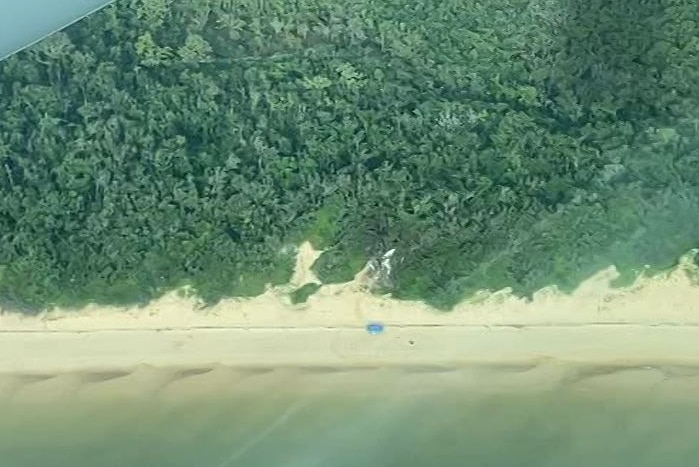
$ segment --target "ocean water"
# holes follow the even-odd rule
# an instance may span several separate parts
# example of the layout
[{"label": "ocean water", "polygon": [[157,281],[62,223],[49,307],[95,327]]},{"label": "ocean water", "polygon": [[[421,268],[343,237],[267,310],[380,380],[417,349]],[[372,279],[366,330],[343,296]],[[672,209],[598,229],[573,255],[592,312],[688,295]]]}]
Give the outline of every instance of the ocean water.
[{"label": "ocean water", "polygon": [[368,467],[479,466],[502,467],[650,466],[679,467],[696,466],[699,458],[699,368],[604,368],[566,369],[536,367],[518,368],[417,368],[397,370],[368,369],[234,370],[220,368],[176,373],[144,368],[127,374],[8,376],[0,380],[0,467],[95,467],[99,466],[206,467]]}]

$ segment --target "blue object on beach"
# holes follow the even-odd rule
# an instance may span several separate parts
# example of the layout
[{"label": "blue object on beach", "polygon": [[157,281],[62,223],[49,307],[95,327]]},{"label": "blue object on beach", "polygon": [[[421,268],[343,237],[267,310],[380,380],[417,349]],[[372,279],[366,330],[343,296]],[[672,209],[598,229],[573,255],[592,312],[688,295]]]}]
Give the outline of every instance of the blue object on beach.
[{"label": "blue object on beach", "polygon": [[384,332],[384,325],[380,323],[368,323],[366,327],[367,332],[372,335],[376,335]]}]

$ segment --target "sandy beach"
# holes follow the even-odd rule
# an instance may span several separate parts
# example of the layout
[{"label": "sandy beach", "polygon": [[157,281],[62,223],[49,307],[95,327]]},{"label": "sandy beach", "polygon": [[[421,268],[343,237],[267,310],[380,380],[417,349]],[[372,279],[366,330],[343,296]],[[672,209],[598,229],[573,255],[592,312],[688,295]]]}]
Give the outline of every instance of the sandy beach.
[{"label": "sandy beach", "polygon": [[[173,292],[142,308],[121,309],[92,306],[80,311],[57,310],[33,317],[4,312],[0,316],[0,372],[18,374],[132,369],[141,365],[194,368],[221,365],[235,367],[321,366],[330,367],[435,365],[439,366],[505,363],[528,363],[552,360],[574,363],[648,365],[659,363],[699,364],[699,289],[691,279],[692,266],[688,256],[673,270],[652,278],[642,278],[628,288],[612,289],[608,283],[617,275],[613,267],[597,273],[568,296],[551,289],[540,290],[530,302],[512,296],[508,291],[486,292],[448,312],[438,312],[422,304],[371,295],[365,289],[364,276],[360,273],[352,283],[325,286],[305,304],[291,305],[287,292],[299,285],[314,280],[309,268],[318,253],[305,244],[299,250],[295,275],[289,286],[270,290],[262,296],[244,300],[225,300],[215,306],[203,309],[196,301]],[[372,337],[363,328],[369,320],[385,323],[385,333]]]}]

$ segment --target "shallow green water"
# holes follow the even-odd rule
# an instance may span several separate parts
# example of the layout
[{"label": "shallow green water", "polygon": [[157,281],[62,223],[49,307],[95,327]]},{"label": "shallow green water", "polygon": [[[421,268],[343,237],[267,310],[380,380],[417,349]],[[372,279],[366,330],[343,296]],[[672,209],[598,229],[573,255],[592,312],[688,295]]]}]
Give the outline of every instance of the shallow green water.
[{"label": "shallow green water", "polygon": [[472,393],[464,386],[435,384],[423,390],[387,383],[379,390],[375,384],[311,391],[262,388],[258,394],[250,391],[225,397],[195,397],[175,402],[166,396],[116,401],[112,404],[72,397],[48,410],[4,401],[0,425],[0,463],[3,467],[88,466],[306,467],[323,466],[347,467],[499,466],[582,466],[689,467],[699,458],[699,398],[666,399],[650,385],[640,384],[637,391],[621,390],[606,392],[560,387],[516,395],[512,392]]}]

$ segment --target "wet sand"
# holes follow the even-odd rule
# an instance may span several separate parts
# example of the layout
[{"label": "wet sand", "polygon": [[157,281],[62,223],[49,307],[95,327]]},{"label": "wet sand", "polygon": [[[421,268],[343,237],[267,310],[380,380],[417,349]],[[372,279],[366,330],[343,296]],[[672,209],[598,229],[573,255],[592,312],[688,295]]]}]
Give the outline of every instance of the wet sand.
[{"label": "wet sand", "polygon": [[384,368],[233,368],[221,366],[184,369],[142,366],[129,371],[0,376],[0,456],[8,467],[149,465],[179,467],[198,465],[207,467],[334,466],[463,466],[466,459],[470,465],[555,466],[620,465],[686,467],[698,452],[694,427],[699,410],[699,367],[677,366],[651,367],[581,365],[549,361],[531,365],[500,364],[457,367],[419,366]]}]

